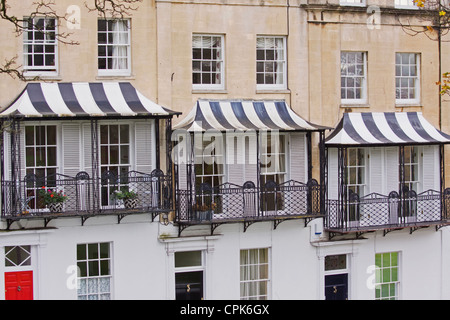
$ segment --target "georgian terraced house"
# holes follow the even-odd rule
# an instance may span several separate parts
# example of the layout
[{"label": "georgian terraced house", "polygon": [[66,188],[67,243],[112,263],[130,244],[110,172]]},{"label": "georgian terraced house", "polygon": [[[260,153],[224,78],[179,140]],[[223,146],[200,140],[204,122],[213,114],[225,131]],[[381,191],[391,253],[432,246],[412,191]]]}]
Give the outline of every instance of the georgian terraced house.
[{"label": "georgian terraced house", "polygon": [[[8,21],[0,20],[2,44],[1,60],[16,56],[28,83],[4,75],[1,79],[1,182],[0,299],[22,299],[212,299],[448,299],[450,256],[448,170],[447,165],[450,124],[446,110],[448,102],[440,96],[436,81],[450,65],[448,43],[434,41],[422,33],[413,37],[406,32],[407,22],[425,30],[424,12],[408,0],[330,0],[142,1],[131,15],[112,20],[64,0],[54,6],[59,14],[76,18],[60,21],[48,16],[30,16],[32,0],[11,5],[11,14],[24,18],[24,31],[17,36]],[[58,35],[69,32],[76,45],[58,39]]]}]

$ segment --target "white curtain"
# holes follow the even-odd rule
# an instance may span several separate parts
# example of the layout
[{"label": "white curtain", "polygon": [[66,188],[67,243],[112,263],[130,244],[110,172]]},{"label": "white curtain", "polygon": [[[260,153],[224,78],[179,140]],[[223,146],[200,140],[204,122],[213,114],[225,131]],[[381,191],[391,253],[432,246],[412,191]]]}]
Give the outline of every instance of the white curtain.
[{"label": "white curtain", "polygon": [[112,57],[113,62],[112,69],[128,69],[128,25],[126,20],[118,20],[113,22],[113,48]]}]

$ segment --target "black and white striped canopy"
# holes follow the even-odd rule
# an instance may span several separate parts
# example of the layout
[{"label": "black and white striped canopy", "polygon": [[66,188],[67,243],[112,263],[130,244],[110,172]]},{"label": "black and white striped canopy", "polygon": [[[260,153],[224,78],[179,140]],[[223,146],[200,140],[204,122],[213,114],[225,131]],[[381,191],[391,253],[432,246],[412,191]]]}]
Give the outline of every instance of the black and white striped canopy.
[{"label": "black and white striped canopy", "polygon": [[140,115],[153,116],[165,116],[175,114],[175,113],[151,101],[143,95],[128,82],[111,82],[97,83],[76,82],[72,83],[29,83],[15,101],[0,113],[0,117],[13,116],[36,117],[65,117],[88,116],[136,116]]},{"label": "black and white striped canopy", "polygon": [[390,145],[413,144],[439,144],[450,143],[450,136],[437,129],[424,118],[421,112],[388,112],[386,113],[344,113],[343,117],[335,129],[325,140],[326,146],[363,145]]},{"label": "black and white striped canopy", "polygon": [[179,123],[173,129],[184,129],[190,132],[212,130],[223,131],[238,130],[242,131],[253,130],[269,130],[292,131],[308,131],[325,130],[325,127],[315,125],[305,120],[296,114],[284,101],[226,100],[198,100],[196,104],[189,114]]}]

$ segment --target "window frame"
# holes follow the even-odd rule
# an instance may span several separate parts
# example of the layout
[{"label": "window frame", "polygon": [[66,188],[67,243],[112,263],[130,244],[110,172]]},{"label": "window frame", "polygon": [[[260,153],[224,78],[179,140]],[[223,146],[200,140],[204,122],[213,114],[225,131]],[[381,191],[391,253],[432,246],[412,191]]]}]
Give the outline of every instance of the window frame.
[{"label": "window frame", "polygon": [[[341,61],[340,65],[341,69],[340,73],[341,91],[340,98],[341,104],[346,105],[367,104],[368,100],[368,68],[368,60],[367,56],[368,56],[367,52],[363,51],[341,51],[340,55]],[[343,64],[343,54],[362,54],[362,66],[363,76],[357,76],[355,75],[351,76],[347,75],[343,75],[343,69],[349,67]],[[352,87],[342,86],[344,77],[345,79],[352,78],[354,82],[357,77],[361,79],[361,98],[352,98],[342,97],[343,90],[345,90]],[[353,65],[355,69],[358,64],[356,61]],[[351,88],[359,88],[354,86]],[[356,97],[356,91],[355,94]]]},{"label": "window frame", "polygon": [[[127,67],[122,69],[118,68],[109,68],[101,69],[99,64],[99,60],[103,58],[99,54],[100,47],[106,46],[106,55],[104,56],[106,60],[106,66],[108,63],[109,57],[114,57],[108,55],[108,47],[113,47],[119,45],[110,44],[108,41],[109,37],[107,36],[116,32],[116,31],[108,29],[108,21],[114,21],[114,19],[98,19],[97,22],[97,68],[98,76],[131,76],[131,19],[123,18],[116,21],[126,22],[127,28],[127,44],[118,44],[122,47],[124,47],[127,49],[127,53],[126,57]],[[100,33],[106,33],[106,43],[99,44],[99,37]],[[99,25],[100,21],[106,21],[106,30],[99,31]]]},{"label": "window frame", "polygon": [[[225,36],[221,34],[199,34],[193,33],[191,41],[191,76],[192,86],[193,90],[225,90],[225,68],[226,64],[225,59]],[[201,37],[220,38],[220,51],[221,57],[214,59],[203,59],[203,50],[201,53],[202,57],[199,59],[194,58],[194,50],[198,49],[202,50],[207,48],[201,47],[198,48],[194,47],[194,37]],[[194,74],[200,74],[200,79],[202,79],[202,75],[208,73],[202,70],[202,64],[207,61],[219,63],[220,65],[219,71],[220,77],[220,83],[204,83],[200,80],[201,83],[194,83]],[[200,63],[200,68],[198,71],[194,66],[195,61]],[[213,47],[208,47],[212,50]]]},{"label": "window frame", "polygon": [[[404,173],[405,177],[404,186],[408,186],[408,190],[413,190],[417,193],[419,192],[419,188],[422,181],[420,177],[421,158],[420,156],[422,152],[421,148],[417,146],[404,146]],[[415,180],[409,179],[407,180],[407,171],[409,176],[415,175]],[[415,161],[412,161],[412,155],[410,155],[415,153]],[[406,156],[407,151],[409,153],[409,157]],[[408,163],[407,160],[411,160]]]},{"label": "window frame", "polygon": [[[24,76],[28,77],[41,76],[57,76],[59,73],[59,49],[57,36],[58,32],[58,22],[56,18],[50,18],[42,16],[38,16],[34,17],[24,17],[23,44],[23,64]],[[28,39],[29,32],[33,32],[33,39],[35,33],[42,33],[46,34],[46,21],[53,20],[54,22],[54,32],[54,40],[48,40],[44,35],[44,40]],[[44,65],[40,66],[33,65],[31,66],[28,65],[28,57],[32,56],[33,61],[36,54],[37,54],[34,50],[36,46],[43,46],[42,52]],[[54,55],[54,66],[45,66],[46,46],[52,46],[54,51],[52,54]],[[44,30],[35,29],[39,20],[44,19]],[[30,45],[32,48],[32,53],[27,52]],[[32,22],[32,27],[30,30],[29,23],[30,19]]]},{"label": "window frame", "polygon": [[[25,156],[24,165],[25,174],[35,174],[38,179],[43,178],[36,172],[39,170],[43,170],[46,183],[44,186],[38,185],[30,187],[26,186],[26,192],[28,197],[33,197],[30,201],[29,205],[32,210],[43,209],[40,199],[39,190],[42,186],[46,190],[50,189],[53,190],[60,190],[61,186],[57,185],[57,176],[59,169],[59,141],[60,129],[58,125],[52,124],[30,124],[24,126],[24,146],[23,151]],[[38,165],[37,160],[37,149],[44,149],[45,157],[45,165]],[[44,128],[45,136],[45,142],[38,144],[37,132],[37,128]],[[48,128],[53,126],[55,135],[54,140],[55,144],[49,144],[48,133],[49,135]],[[49,148],[54,148],[54,165],[49,165],[48,160]],[[32,144],[28,144],[27,137],[28,128],[33,128],[33,140]],[[29,167],[28,162],[28,150],[32,150],[33,165]],[[48,177],[52,177],[54,179],[48,179]]]},{"label": "window frame", "polygon": [[[255,248],[241,249],[239,253],[239,259],[240,277],[239,281],[240,287],[240,300],[247,300],[252,299],[263,300],[271,300],[271,252],[270,248],[266,247],[267,248]],[[265,294],[259,291],[259,288],[256,296],[252,295],[245,294],[245,283],[264,282],[265,284],[266,293]],[[253,271],[257,271],[258,276],[253,279],[244,279],[243,271],[249,275],[250,266],[254,266],[258,267]],[[250,252],[258,250],[258,259],[257,263],[250,263]],[[267,265],[267,278],[260,278],[261,266]],[[261,262],[260,255],[260,250],[265,250],[266,252],[267,262]],[[242,253],[246,253],[249,263],[245,264],[242,260]],[[265,299],[260,298],[265,297]],[[241,294],[244,293],[244,295]]]},{"label": "window frame", "polygon": [[[400,272],[401,266],[401,252],[394,251],[392,252],[387,252],[375,253],[375,276],[376,274],[375,283],[375,300],[384,300],[382,295],[382,291],[381,286],[384,285],[393,285],[395,289],[395,295],[389,295],[388,298],[394,298],[394,300],[400,300],[400,292],[401,276]],[[394,269],[395,267],[397,274],[397,280],[391,281],[383,281],[384,276],[384,269],[389,269],[387,268]],[[390,262],[389,266],[380,265],[380,266],[376,264],[378,259],[377,256],[380,255],[380,261],[384,262],[383,255],[390,254]],[[396,256],[397,261],[397,265],[393,266],[392,263],[392,254],[395,253],[397,257]],[[380,293],[381,296],[377,297],[377,289]]]},{"label": "window frame", "polygon": [[[395,55],[395,105],[416,105],[420,104],[421,97],[420,92],[421,87],[420,82],[421,75],[420,74],[420,65],[421,57],[420,53],[410,52],[396,52]],[[405,76],[397,74],[397,69],[398,65],[401,68],[405,65],[401,64],[397,64],[397,54],[407,54],[414,55],[415,63],[415,68],[416,76]],[[397,98],[397,90],[399,90],[397,84],[397,79],[405,79],[403,78],[410,79],[414,79],[415,83],[414,87],[415,97],[411,98],[401,99],[403,98]],[[412,66],[409,62],[406,66]],[[410,88],[408,84],[408,90],[411,90],[411,86]]]},{"label": "window frame", "polygon": [[362,7],[366,6],[366,0],[340,0],[339,4],[342,6],[358,6]]},{"label": "window frame", "polygon": [[[413,0],[395,0],[394,3],[394,7],[398,9],[414,9],[418,10],[420,8],[415,5]],[[400,2],[409,2],[409,4],[403,4]]]},{"label": "window frame", "polygon": [[[201,183],[206,183],[205,182],[204,178],[211,178],[214,183],[214,177],[217,177],[219,181],[217,185],[213,183],[210,185],[213,189],[219,185],[223,184],[226,177],[226,162],[225,164],[226,154],[224,137],[214,135],[210,137],[204,136],[206,135],[201,135],[201,141],[197,142],[202,144],[200,149],[195,142],[194,153],[194,158],[195,186],[199,187]],[[205,173],[205,165],[212,165],[213,167],[213,173],[209,174]],[[201,174],[198,176],[197,171],[198,166],[201,166]],[[217,168],[223,168],[218,170],[217,175],[214,170],[214,166],[217,166]],[[211,159],[209,164],[207,162],[207,157]],[[201,179],[201,182],[197,184],[197,179]],[[210,153],[205,153],[209,148]],[[217,141],[216,139],[221,139]]]},{"label": "window frame", "polygon": [[[278,36],[258,35],[256,38],[256,86],[257,90],[285,90],[287,87],[287,38],[284,36]],[[282,40],[282,51],[283,55],[281,59],[277,59],[274,55],[274,59],[270,60],[265,59],[260,61],[258,58],[258,51],[263,49],[265,57],[268,49],[271,49],[265,46],[261,49],[258,48],[258,40],[263,39],[265,44],[267,39],[273,39],[276,44],[278,38]],[[275,66],[279,63],[282,63],[281,79],[281,83],[277,84],[275,79],[276,75],[280,73],[275,71],[266,72],[266,63],[271,63],[269,62],[273,62]],[[273,74],[275,83],[258,83],[258,74],[263,74],[265,79],[265,74]],[[258,64],[261,63],[264,65],[262,72],[258,70]],[[275,46],[274,50],[275,52],[278,50]]]},{"label": "window frame", "polygon": [[[259,156],[260,160],[260,181],[263,181],[262,177],[271,176],[279,176],[282,178],[279,182],[273,181],[278,184],[284,183],[286,181],[288,174],[288,143],[289,143],[287,134],[279,132],[271,132],[266,132],[268,133],[260,135],[260,148],[259,146],[260,154]],[[276,162],[275,166],[275,170],[272,171],[273,166],[264,166],[264,157],[267,157],[270,163],[272,156]],[[269,142],[270,144],[270,148],[274,147],[276,150],[269,150]],[[284,171],[278,170],[282,167],[284,167]],[[273,140],[275,137],[276,141]]]},{"label": "window frame", "polygon": [[[366,195],[366,191],[367,187],[371,183],[367,183],[367,174],[369,166],[368,167],[367,155],[368,151],[366,148],[357,147],[353,148],[347,148],[346,179],[345,183],[347,190],[348,195],[351,188],[356,187],[359,192],[352,190],[355,193],[360,197]],[[350,152],[354,150],[356,151],[356,159],[355,165],[350,165]],[[355,173],[356,181],[350,181],[351,177],[350,171],[355,168]],[[362,154],[363,163],[362,164],[358,162],[359,157],[357,156],[360,151]],[[362,169],[363,171],[360,175],[359,173],[359,169]],[[361,182],[361,178],[363,181]]]},{"label": "window frame", "polygon": [[[89,289],[88,284],[89,279],[109,278],[109,293],[103,292],[103,294],[109,294],[109,300],[113,300],[113,247],[111,242],[94,242],[92,243],[78,243],[76,249],[77,249],[76,256],[76,261],[78,269],[77,278],[77,299],[81,301],[80,296],[85,296],[87,300],[89,295],[96,295],[98,298],[102,293],[97,291],[95,292],[88,292]],[[89,259],[88,252],[88,245],[97,245],[98,252],[99,256],[96,258]],[[99,268],[99,275],[89,275],[89,262],[94,262],[96,261]],[[100,261],[109,261],[108,268],[108,274],[106,275],[100,274],[101,270]],[[108,246],[108,257],[104,258],[100,257],[100,245],[107,244]],[[85,259],[80,259],[78,255],[78,246],[85,246],[86,251],[86,255]],[[81,269],[78,264],[83,262],[87,263],[86,264],[86,276],[81,276]],[[80,282],[86,278],[86,293],[80,293],[81,287]],[[99,289],[99,287],[96,288]]]},{"label": "window frame", "polygon": [[[118,179],[121,175],[121,168],[128,168],[127,173],[133,170],[133,165],[132,152],[133,152],[132,147],[134,138],[131,124],[127,122],[113,123],[107,123],[101,123],[98,128],[99,132],[99,160],[98,158],[99,163],[100,177],[102,174],[103,168],[107,168],[106,171],[111,171],[110,168],[113,167],[118,167],[117,175]],[[128,183],[124,183],[114,184],[111,186],[107,183],[101,185],[101,190],[100,195],[101,203],[103,208],[107,208],[113,206],[113,202],[116,201],[111,195],[111,190],[114,190],[115,186],[118,186],[121,190],[123,187],[126,191],[130,185]],[[118,126],[118,139],[117,143],[111,143],[110,136],[110,130],[111,126]],[[118,150],[118,164],[111,163],[110,159],[111,157],[111,146],[117,146]],[[128,163],[120,163],[121,159],[121,146],[128,146]],[[121,133],[120,126],[128,126],[128,142],[122,143],[121,140]],[[108,163],[102,163],[103,159],[102,147],[106,147],[108,151]],[[102,127],[107,127],[107,134],[108,142],[103,144],[102,139]],[[107,204],[103,204],[103,188],[107,188],[108,192]]]}]

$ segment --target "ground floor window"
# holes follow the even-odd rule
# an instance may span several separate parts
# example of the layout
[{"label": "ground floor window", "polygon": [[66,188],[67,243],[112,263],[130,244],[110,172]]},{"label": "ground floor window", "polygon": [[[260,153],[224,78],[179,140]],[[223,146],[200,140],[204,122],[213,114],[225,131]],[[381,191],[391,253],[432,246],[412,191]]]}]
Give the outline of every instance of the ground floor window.
[{"label": "ground floor window", "polygon": [[78,284],[78,300],[110,300],[112,292],[111,287],[112,278],[111,267],[111,252],[110,243],[103,243],[77,244],[77,265],[79,269]]},{"label": "ground floor window", "polygon": [[387,253],[379,253],[375,255],[376,273],[375,300],[397,300],[399,292],[399,252],[389,252]]},{"label": "ground floor window", "polygon": [[240,296],[241,300],[264,300],[268,299],[269,285],[270,280],[269,277],[269,258],[268,256],[269,252],[268,248],[264,248],[260,249],[249,249],[240,251]]}]

